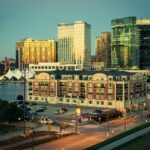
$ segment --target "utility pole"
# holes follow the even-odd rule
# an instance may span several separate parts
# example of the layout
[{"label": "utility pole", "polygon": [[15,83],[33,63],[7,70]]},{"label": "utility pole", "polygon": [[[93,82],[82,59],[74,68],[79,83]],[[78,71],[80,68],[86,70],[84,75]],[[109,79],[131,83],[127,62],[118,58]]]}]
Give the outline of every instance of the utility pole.
[{"label": "utility pole", "polygon": [[24,93],[23,106],[23,116],[24,120],[23,131],[24,135],[26,135],[26,130],[25,129],[26,127],[25,120],[26,111],[25,108],[26,110],[25,106],[26,92],[26,62],[24,62]]},{"label": "utility pole", "polygon": [[107,128],[107,136],[109,137],[110,126],[109,125],[109,109],[108,111],[108,115]]},{"label": "utility pole", "polygon": [[126,131],[127,119],[125,115],[125,120],[124,131]]}]

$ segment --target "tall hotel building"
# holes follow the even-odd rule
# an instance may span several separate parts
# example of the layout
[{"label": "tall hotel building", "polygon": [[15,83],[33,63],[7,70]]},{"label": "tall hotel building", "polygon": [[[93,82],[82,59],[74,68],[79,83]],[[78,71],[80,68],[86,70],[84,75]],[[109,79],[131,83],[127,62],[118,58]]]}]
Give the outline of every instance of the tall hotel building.
[{"label": "tall hotel building", "polygon": [[96,37],[96,56],[99,60],[102,64],[103,62],[103,66],[100,67],[107,68],[110,66],[110,62],[111,58],[110,60],[111,54],[110,56],[111,50],[111,41],[110,43],[111,33],[109,32],[102,32],[101,36]]},{"label": "tall hotel building", "polygon": [[71,24],[66,24],[64,23],[58,24],[58,61],[62,63],[66,63],[81,64],[82,67],[85,68],[89,68],[91,64],[91,26],[85,22],[81,21],[76,21],[75,23]]},{"label": "tall hotel building", "polygon": [[33,64],[38,64],[40,62],[56,62],[56,57],[57,59],[56,52],[56,41],[52,39],[48,40],[33,40],[30,38],[28,38],[16,43],[16,58],[17,66],[20,70],[24,70],[23,69],[24,64],[28,64],[26,65]]},{"label": "tall hotel building", "polygon": [[111,35],[111,61],[112,67],[118,68],[116,67],[126,68],[135,66],[139,66],[139,35],[138,30],[136,24],[136,17],[125,17],[127,18],[116,19],[111,21],[112,32]]}]

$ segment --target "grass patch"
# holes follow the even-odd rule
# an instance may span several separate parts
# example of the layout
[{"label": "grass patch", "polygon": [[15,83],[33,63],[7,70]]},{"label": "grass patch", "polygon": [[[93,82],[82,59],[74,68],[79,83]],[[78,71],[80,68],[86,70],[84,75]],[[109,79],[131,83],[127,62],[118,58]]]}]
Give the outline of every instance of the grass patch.
[{"label": "grass patch", "polygon": [[150,123],[147,123],[143,124],[134,128],[120,134],[109,139],[97,144],[83,150],[97,150],[97,149],[105,146],[113,142],[126,136],[138,131],[147,127],[150,126]]},{"label": "grass patch", "polygon": [[149,142],[150,136],[150,132],[148,133],[143,135],[139,137],[124,144],[112,150],[135,150],[133,149],[138,150],[150,150],[150,140]]}]

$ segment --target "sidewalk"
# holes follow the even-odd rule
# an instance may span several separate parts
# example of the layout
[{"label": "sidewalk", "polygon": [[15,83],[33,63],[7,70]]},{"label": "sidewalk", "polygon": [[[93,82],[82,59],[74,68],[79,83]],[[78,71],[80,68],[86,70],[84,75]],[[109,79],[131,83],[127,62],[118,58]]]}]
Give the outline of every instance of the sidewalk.
[{"label": "sidewalk", "polygon": [[20,150],[27,147],[28,145],[28,147],[32,147],[34,145],[39,144],[44,142],[42,141],[48,141],[53,140],[58,138],[57,134],[51,134],[53,135],[49,135],[38,137],[32,137],[29,139],[25,139],[21,141],[9,144],[10,145],[6,145],[0,146],[0,150],[17,150],[21,149]]},{"label": "sidewalk", "polygon": [[[0,150],[18,150],[22,148],[22,147],[25,148],[24,146],[32,147],[32,146],[34,142],[34,145],[43,143],[43,141],[47,141],[46,142],[50,141],[54,139],[57,139],[59,136],[60,128],[56,126],[51,126],[51,131],[56,133],[57,134],[47,135],[38,137],[32,136],[31,138],[20,140],[22,141],[17,141],[13,143],[2,145],[0,145]],[[7,134],[3,135],[0,136],[0,142],[7,140],[9,140],[9,139],[14,137],[14,138],[18,136],[23,135],[22,133],[23,131],[21,130],[16,131],[18,132],[14,131]],[[71,128],[67,128],[67,129],[62,131],[62,135],[65,135],[73,133],[73,129]],[[43,126],[42,126],[34,130],[35,131],[48,131],[48,129],[46,125],[45,125]]]},{"label": "sidewalk", "polygon": [[127,136],[120,139],[105,146],[101,148],[97,149],[98,150],[111,150],[127,142],[140,136],[148,132],[150,132],[150,127],[146,127],[148,128],[145,128],[141,130]]}]

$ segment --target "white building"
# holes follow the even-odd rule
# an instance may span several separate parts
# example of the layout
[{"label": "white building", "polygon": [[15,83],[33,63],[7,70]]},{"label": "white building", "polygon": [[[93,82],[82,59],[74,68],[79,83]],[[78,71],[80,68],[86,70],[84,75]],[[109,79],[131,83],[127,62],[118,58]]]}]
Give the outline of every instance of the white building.
[{"label": "white building", "polygon": [[58,24],[58,61],[64,63],[69,63],[80,64],[84,67],[82,68],[86,68],[90,67],[91,63],[91,26],[85,22],[81,21],[77,21],[73,24],[66,24],[64,23]]},{"label": "white building", "polygon": [[29,64],[29,70],[32,71],[36,71],[34,72],[39,71],[47,71],[62,70],[81,70],[82,66],[78,64],[68,64],[57,62],[50,62],[52,63],[48,62],[44,62],[46,63],[41,62],[37,64]]}]

